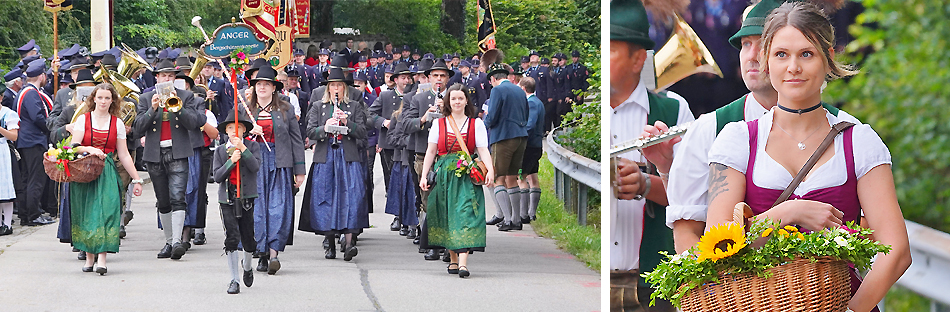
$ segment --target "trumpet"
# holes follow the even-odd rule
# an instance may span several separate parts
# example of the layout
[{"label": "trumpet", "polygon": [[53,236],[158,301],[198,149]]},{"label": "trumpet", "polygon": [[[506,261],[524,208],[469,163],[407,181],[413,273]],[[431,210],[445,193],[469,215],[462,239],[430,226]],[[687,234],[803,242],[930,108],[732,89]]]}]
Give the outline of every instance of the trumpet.
[{"label": "trumpet", "polygon": [[159,96],[159,107],[166,109],[171,113],[175,113],[179,112],[183,108],[183,104],[181,100],[177,95],[173,82],[166,82],[162,83],[155,84],[156,91],[156,95]]}]

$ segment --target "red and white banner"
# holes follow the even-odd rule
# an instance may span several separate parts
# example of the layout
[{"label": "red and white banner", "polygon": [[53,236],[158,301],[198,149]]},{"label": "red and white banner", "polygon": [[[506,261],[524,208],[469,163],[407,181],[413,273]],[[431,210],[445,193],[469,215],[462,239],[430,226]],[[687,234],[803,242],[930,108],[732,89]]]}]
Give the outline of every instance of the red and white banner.
[{"label": "red and white banner", "polygon": [[295,26],[296,33],[295,38],[309,38],[310,34],[310,0],[295,0],[296,16],[296,21]]},{"label": "red and white banner", "polygon": [[275,33],[275,28],[278,23],[277,19],[279,12],[279,5],[278,0],[242,0],[241,5],[241,19],[255,30],[255,35],[259,40],[264,41],[274,37]]}]

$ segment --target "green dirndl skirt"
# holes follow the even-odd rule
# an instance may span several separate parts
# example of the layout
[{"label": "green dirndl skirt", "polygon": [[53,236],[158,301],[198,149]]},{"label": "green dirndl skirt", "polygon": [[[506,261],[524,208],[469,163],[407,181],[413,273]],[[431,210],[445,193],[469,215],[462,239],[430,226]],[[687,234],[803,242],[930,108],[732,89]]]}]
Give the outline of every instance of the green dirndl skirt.
[{"label": "green dirndl skirt", "polygon": [[121,206],[120,201],[120,181],[111,152],[105,159],[101,175],[95,180],[88,183],[70,183],[71,232],[73,245],[78,249],[86,252],[95,254],[103,252],[119,252],[119,235]]},{"label": "green dirndl skirt", "polygon": [[459,252],[484,251],[486,244],[485,206],[483,188],[472,183],[468,175],[456,176],[454,170],[459,159],[458,154],[450,153],[440,157],[434,166],[433,170],[438,169],[435,186],[431,191],[427,200],[427,211],[426,218],[428,229],[428,241],[430,245],[442,247]]}]

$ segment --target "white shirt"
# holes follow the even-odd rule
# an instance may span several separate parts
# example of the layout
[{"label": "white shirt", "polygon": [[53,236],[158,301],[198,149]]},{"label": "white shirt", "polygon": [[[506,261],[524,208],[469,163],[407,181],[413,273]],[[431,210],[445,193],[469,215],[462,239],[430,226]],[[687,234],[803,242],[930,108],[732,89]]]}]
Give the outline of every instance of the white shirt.
[{"label": "white shirt", "polygon": [[[206,124],[207,124],[213,127],[217,127],[218,126],[218,122],[216,119],[215,115],[209,110],[205,110],[206,120]],[[211,138],[212,140],[217,138]]]},{"label": "white shirt", "polygon": [[[701,116],[692,125],[681,143],[681,147],[672,164],[667,190],[667,194],[670,205],[666,209],[666,225],[672,229],[673,222],[683,219],[705,222],[708,206],[707,202],[709,165],[708,154],[716,138],[717,119],[714,111]],[[749,93],[744,104],[744,120],[749,121],[757,119],[769,112]],[[839,111],[839,118],[858,124],[861,124],[857,119],[843,111]]]},{"label": "white shirt", "polygon": [[[19,129],[19,125],[20,119],[18,114],[14,111],[6,106],[2,106],[0,109],[0,126],[7,130],[14,130]],[[4,137],[0,136],[0,144],[5,144],[12,141]]]},{"label": "white shirt", "polygon": [[[758,136],[753,183],[761,188],[784,190],[790,183],[794,177],[780,164],[773,159],[765,150],[769,133],[771,129],[775,108],[758,120]],[[731,123],[724,128],[710,150],[709,161],[723,164],[745,174],[750,154],[749,137],[749,130],[746,123]],[[852,131],[854,165],[857,178],[861,178],[869,171],[878,165],[891,164],[891,158],[887,147],[873,129],[868,124],[856,124]],[[847,169],[844,150],[844,135],[838,135],[834,142],[834,156],[825,163],[815,167],[808,176],[793,193],[800,196],[814,190],[843,185],[847,179]],[[837,117],[827,112],[826,114],[830,126],[848,117],[843,116]]]},{"label": "white shirt", "polygon": [[297,97],[294,93],[284,91],[284,94],[288,96],[290,100],[290,104],[294,107],[295,116],[299,118],[301,113],[300,110],[299,101]]},{"label": "white shirt", "polygon": [[[619,200],[611,193],[610,212],[611,231],[610,236],[610,270],[631,270],[639,268],[639,253],[640,243],[643,237],[642,229],[645,200]],[[645,86],[640,82],[628,99],[612,110],[611,119],[610,145],[614,145],[638,138],[647,124],[649,111],[648,93]],[[678,113],[677,124],[681,124],[695,120],[686,101],[670,91],[669,96],[678,100],[680,105]],[[620,155],[620,157],[639,162],[647,161],[638,151],[634,150]]]},{"label": "white shirt", "polygon": [[[486,128],[482,120],[477,118],[475,119],[475,144],[476,148],[481,147],[488,147],[488,136]],[[439,140],[439,134],[441,133],[440,126],[441,122],[435,121],[429,131],[427,143],[438,144]],[[468,133],[468,124],[466,122],[460,125],[456,125],[460,128],[461,133]],[[454,132],[447,119],[447,124],[448,128],[446,132],[454,136]],[[469,151],[469,153],[477,153],[477,151]]]}]

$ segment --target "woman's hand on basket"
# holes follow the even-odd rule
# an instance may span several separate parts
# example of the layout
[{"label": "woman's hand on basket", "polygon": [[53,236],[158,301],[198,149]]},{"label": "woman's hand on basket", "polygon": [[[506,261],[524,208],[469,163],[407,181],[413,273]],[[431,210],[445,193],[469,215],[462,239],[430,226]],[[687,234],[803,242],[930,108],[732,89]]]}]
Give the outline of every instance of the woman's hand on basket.
[{"label": "woman's hand on basket", "polygon": [[791,200],[782,203],[774,208],[784,209],[784,216],[781,217],[785,224],[795,224],[812,231],[818,231],[825,228],[839,228],[843,223],[844,213],[829,204],[811,200]]},{"label": "woman's hand on basket", "polygon": [[107,156],[106,155],[101,149],[93,147],[86,147],[86,150],[90,155],[100,157],[98,158],[103,159]]}]

